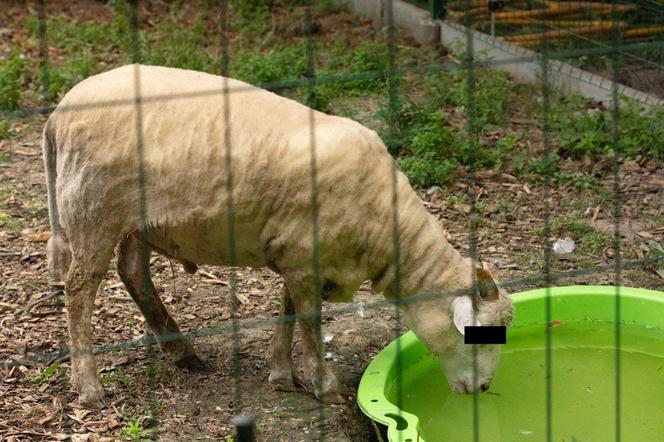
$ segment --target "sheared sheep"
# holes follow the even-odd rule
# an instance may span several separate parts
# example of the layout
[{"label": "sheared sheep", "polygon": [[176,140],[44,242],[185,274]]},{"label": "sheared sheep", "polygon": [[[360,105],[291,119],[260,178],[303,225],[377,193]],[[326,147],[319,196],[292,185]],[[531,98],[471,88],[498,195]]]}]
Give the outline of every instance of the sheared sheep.
[{"label": "sheared sheep", "polygon": [[[428,213],[402,173],[393,173],[394,162],[376,133],[351,120],[319,113],[291,100],[241,82],[199,72],[154,66],[129,65],[90,77],[70,90],[47,121],[43,137],[52,236],[47,247],[52,274],[64,280],[71,347],[71,382],[79,394],[79,403],[89,407],[102,407],[103,390],[96,376],[90,326],[95,294],[118,244],[118,272],[164,350],[172,355],[177,365],[198,366],[200,361],[157,296],[149,274],[148,258],[151,249],[182,262],[190,273],[198,264],[229,265],[229,206],[234,208],[235,265],[271,268],[282,276],[286,285],[281,296],[281,316],[311,312],[316,308],[313,266],[312,142],[315,148],[317,204],[319,279],[323,300],[348,302],[364,280],[372,280],[374,291],[395,298],[395,259],[392,222],[394,200],[396,204],[400,294],[404,299],[414,294],[466,290],[455,296],[435,297],[401,306],[406,321],[433,354],[439,356],[452,389],[461,393],[487,389],[500,354],[498,345],[478,348],[478,378],[473,382],[472,346],[463,345],[462,328],[475,320],[484,325],[508,325],[512,316],[512,302],[497,286],[488,272],[462,256],[448,244],[433,216]],[[320,331],[311,315],[299,321],[303,336],[305,382],[314,387],[316,397],[326,402],[341,402],[336,378],[323,361]],[[270,382],[282,389],[295,389],[291,355],[293,323],[285,321],[277,326],[269,352]],[[470,289],[478,284],[480,289],[473,294]],[[232,193],[226,192],[232,178]]]}]

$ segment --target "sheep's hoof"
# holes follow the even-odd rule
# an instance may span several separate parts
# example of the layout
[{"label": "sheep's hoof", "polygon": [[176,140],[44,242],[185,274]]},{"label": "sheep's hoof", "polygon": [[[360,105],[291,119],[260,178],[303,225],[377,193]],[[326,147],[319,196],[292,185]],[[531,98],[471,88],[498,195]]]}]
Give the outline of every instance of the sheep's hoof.
[{"label": "sheep's hoof", "polygon": [[294,392],[298,390],[298,388],[295,383],[291,380],[283,379],[271,381],[269,382],[274,390],[279,391]]},{"label": "sheep's hoof", "polygon": [[100,385],[97,387],[85,389],[79,394],[79,398],[78,403],[82,406],[89,409],[102,409],[105,405],[103,399],[103,391]]},{"label": "sheep's hoof", "polygon": [[175,365],[179,368],[185,368],[195,370],[200,370],[205,368],[205,364],[201,360],[196,354],[191,354],[184,357],[176,361],[175,360]]},{"label": "sheep's hoof", "polygon": [[298,391],[298,385],[301,386],[302,384],[300,380],[295,376],[293,375],[274,377],[271,374],[268,379],[268,381],[271,385],[274,390],[278,391],[282,391],[291,392]]}]

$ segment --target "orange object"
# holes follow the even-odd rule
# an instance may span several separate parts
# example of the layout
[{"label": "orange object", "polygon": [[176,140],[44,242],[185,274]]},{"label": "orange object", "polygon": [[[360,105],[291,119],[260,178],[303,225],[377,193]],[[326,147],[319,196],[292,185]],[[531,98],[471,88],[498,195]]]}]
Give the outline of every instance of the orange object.
[{"label": "orange object", "polygon": [[664,26],[652,26],[650,27],[646,27],[630,29],[624,31],[623,34],[624,37],[642,37],[660,33],[664,33]]},{"label": "orange object", "polygon": [[637,7],[634,5],[627,5],[621,4],[613,5],[610,3],[593,2],[575,1],[544,1],[548,7],[578,8],[579,7],[583,9],[590,9],[596,12],[610,11],[614,10],[617,12],[623,12],[634,11]]},{"label": "orange object", "polygon": [[[559,39],[575,35],[599,34],[611,31],[614,27],[614,23],[609,21],[608,22],[596,23],[590,26],[581,26],[564,29],[560,29],[543,32],[534,33],[512,36],[500,37],[504,40],[520,44],[536,44],[547,38],[553,40]],[[622,29],[624,27],[624,23],[616,23],[618,29]]]},{"label": "orange object", "polygon": [[[508,18],[510,19],[501,20],[501,23],[507,23],[518,26],[521,25],[525,26],[528,25],[540,24],[555,27],[578,27],[594,25],[601,23],[607,23],[606,20],[546,20],[539,19],[518,18]],[[621,26],[625,26],[625,22],[620,21],[618,22]]]}]

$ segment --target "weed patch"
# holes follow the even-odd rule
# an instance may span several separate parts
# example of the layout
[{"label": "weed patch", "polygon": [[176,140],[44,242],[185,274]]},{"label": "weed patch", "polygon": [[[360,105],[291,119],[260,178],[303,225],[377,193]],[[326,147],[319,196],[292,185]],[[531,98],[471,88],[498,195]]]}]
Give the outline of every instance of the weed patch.
[{"label": "weed patch", "polygon": [[21,87],[25,71],[26,62],[23,55],[17,50],[14,50],[8,57],[0,58],[0,109],[14,109],[18,108]]},{"label": "weed patch", "polygon": [[127,424],[122,430],[121,435],[127,440],[139,442],[150,441],[152,440],[152,436],[156,433],[156,429],[152,428],[146,428],[145,423],[149,418],[144,416],[140,417],[131,418]]},{"label": "weed patch", "polygon": [[590,256],[600,256],[605,247],[609,246],[611,243],[611,237],[603,232],[599,231],[585,222],[577,220],[573,220],[568,224],[568,229],[574,238],[577,240],[580,252]]},{"label": "weed patch", "polygon": [[47,383],[58,374],[58,371],[60,367],[61,363],[60,361],[56,361],[43,370],[42,372],[37,374],[33,379],[33,383],[40,384]]}]

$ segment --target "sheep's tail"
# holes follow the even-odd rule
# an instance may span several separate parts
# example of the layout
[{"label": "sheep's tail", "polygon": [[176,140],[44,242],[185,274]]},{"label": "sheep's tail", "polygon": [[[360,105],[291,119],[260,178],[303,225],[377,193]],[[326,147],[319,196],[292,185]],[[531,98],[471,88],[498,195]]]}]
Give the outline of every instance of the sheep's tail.
[{"label": "sheep's tail", "polygon": [[56,194],[57,164],[57,155],[48,133],[48,128],[44,129],[42,141],[42,146],[46,177],[49,216],[49,220],[51,231],[51,236],[48,241],[47,246],[47,259],[51,276],[59,281],[63,280],[69,269],[71,261],[71,253],[68,241],[59,220],[59,213]]}]

